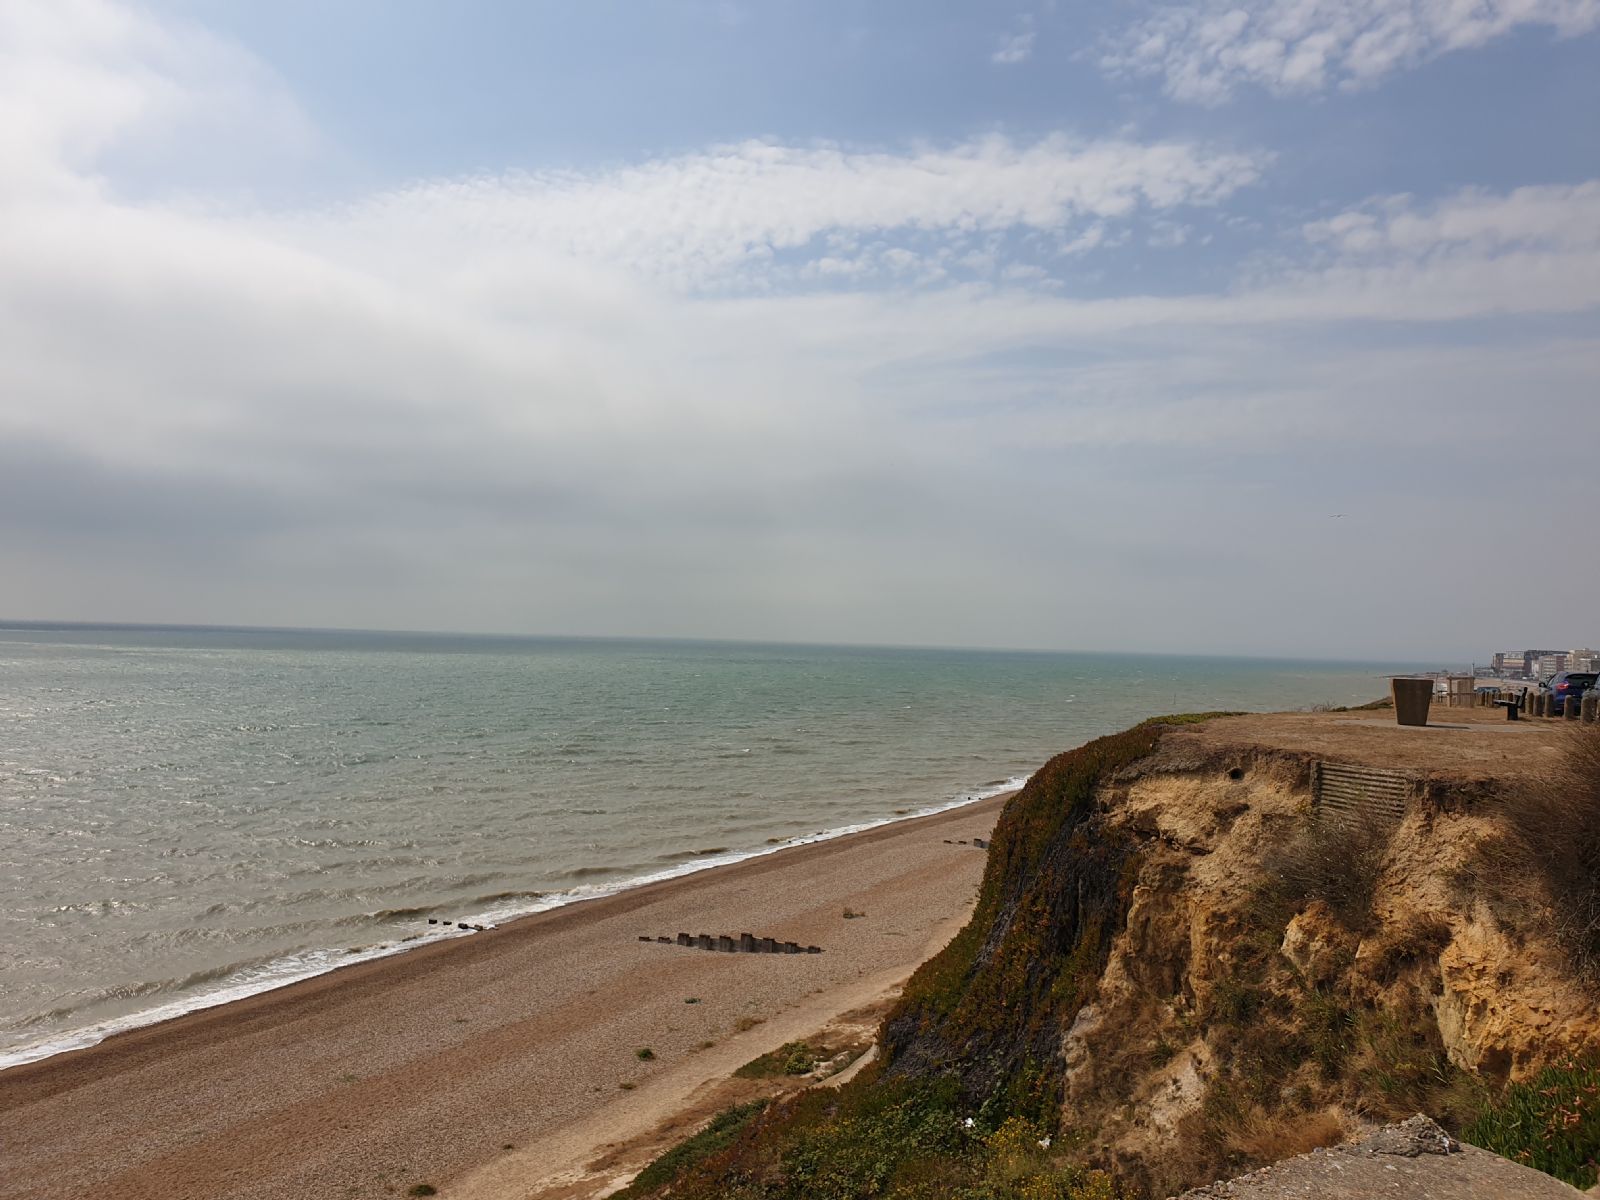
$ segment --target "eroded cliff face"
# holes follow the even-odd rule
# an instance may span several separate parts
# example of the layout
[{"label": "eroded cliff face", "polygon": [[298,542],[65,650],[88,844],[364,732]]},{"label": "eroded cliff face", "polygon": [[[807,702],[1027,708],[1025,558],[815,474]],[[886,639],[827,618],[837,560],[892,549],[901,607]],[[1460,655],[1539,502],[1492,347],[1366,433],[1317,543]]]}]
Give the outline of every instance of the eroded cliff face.
[{"label": "eroded cliff face", "polygon": [[[1561,751],[1548,733],[1449,744],[1356,715],[1276,714],[1264,718],[1165,718],[1079,747],[1049,761],[1003,811],[972,921],[912,978],[881,1032],[881,1059],[838,1092],[778,1105],[672,1187],[683,1198],[877,1196],[892,1200],[1161,1197],[1344,1140],[1364,1127],[1425,1112],[1453,1131],[1503,1112],[1500,1085],[1600,1051],[1595,993],[1578,980],[1557,937],[1543,874],[1504,816],[1527,762]],[[1584,1066],[1528,1088],[1545,1110],[1531,1133],[1561,1142],[1531,1147],[1586,1185],[1600,1136],[1600,1072]],[[1315,764],[1337,761],[1411,772],[1402,816],[1318,817],[1311,805]],[[1484,1137],[1529,1162],[1527,1130],[1503,1137]]]},{"label": "eroded cliff face", "polygon": [[1098,781],[1152,753],[1161,738],[1159,729],[1140,727],[1055,757],[1035,774],[1000,815],[974,916],[949,947],[917,972],[883,1031],[890,1078],[953,1076],[973,1106],[989,1103],[1040,1117],[1053,1114],[1060,1078],[1060,1032],[1095,990],[1128,909],[1135,847],[1122,830],[1111,827],[1096,800]]},{"label": "eroded cliff face", "polygon": [[1539,1069],[1600,1048],[1595,1001],[1570,975],[1542,920],[1545,902],[1536,879],[1493,867],[1504,834],[1491,789],[1475,784],[1471,804],[1452,804],[1448,781],[1429,780],[1400,822],[1352,829],[1312,822],[1310,755],[1257,749],[1219,752],[1171,731],[1147,757],[1100,780],[1093,803],[1103,835],[1124,846],[1132,877],[1125,916],[1096,985],[1060,1035],[1062,1132],[1088,1155],[1149,1195],[1163,1194],[1338,1140],[1365,1122],[1468,1108],[1482,1082],[1526,1078]]}]

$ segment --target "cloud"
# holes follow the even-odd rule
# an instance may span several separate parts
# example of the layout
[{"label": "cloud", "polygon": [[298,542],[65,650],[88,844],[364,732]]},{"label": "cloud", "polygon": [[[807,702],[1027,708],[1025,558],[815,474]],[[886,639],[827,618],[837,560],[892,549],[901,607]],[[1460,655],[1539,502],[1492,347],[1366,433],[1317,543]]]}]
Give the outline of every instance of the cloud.
[{"label": "cloud", "polygon": [[289,234],[320,248],[366,243],[385,261],[408,246],[436,247],[439,233],[449,231],[450,256],[528,252],[609,265],[679,290],[768,284],[792,269],[838,257],[822,238],[929,239],[964,252],[987,235],[1010,230],[1065,236],[1090,223],[1131,218],[1143,212],[1215,204],[1258,179],[1265,156],[1174,141],[1142,143],[1119,139],[1082,140],[1058,134],[1023,143],[999,134],[943,146],[928,145],[902,151],[750,141],[593,173],[519,173],[423,183],[363,200],[337,212],[311,215]]},{"label": "cloud", "polygon": [[1562,37],[1578,36],[1600,27],[1600,0],[1474,0],[1467,4],[1434,0],[1207,0],[1195,5],[1157,7],[1153,13],[1112,37],[1099,57],[1101,66],[1114,76],[1160,76],[1166,93],[1176,99],[1210,105],[1225,102],[1242,86],[1257,86],[1278,94],[1309,93],[1332,87],[1364,87],[1391,73],[1460,50],[1478,47],[1526,26],[1549,28]]},{"label": "cloud", "polygon": [[1002,65],[1013,65],[1027,60],[1032,56],[1037,33],[1031,29],[1005,36],[991,56],[991,62]]},{"label": "cloud", "polygon": [[1093,342],[1103,338],[1164,338],[1243,330],[1272,341],[1300,328],[1382,323],[1394,329],[1506,318],[1559,318],[1600,310],[1600,180],[1524,188],[1501,193],[1469,188],[1427,203],[1405,196],[1382,197],[1287,232],[1297,236],[1287,249],[1226,290],[1175,295],[1124,293],[1093,299],[1056,295],[1041,287],[992,288],[970,284],[925,290],[888,304],[870,294],[774,297],[763,302],[767,312],[782,312],[785,327],[810,329],[835,347],[846,346],[880,366],[903,359],[946,364],[1035,346]]},{"label": "cloud", "polygon": [[[1288,612],[1334,626],[1332,602],[1299,596],[1272,555],[1305,555],[1296,579],[1316,569],[1300,520],[1353,493],[1377,502],[1421,462],[1522,442],[1528,423],[1564,431],[1551,456],[1576,462],[1600,432],[1590,399],[1600,352],[1584,321],[1600,307],[1599,181],[1430,197],[1386,196],[1279,230],[1282,252],[1221,289],[1155,293],[1127,274],[1094,291],[1066,287],[1084,263],[1176,239],[1272,169],[1266,154],[1173,141],[1002,136],[892,148],[748,141],[594,170],[433,179],[331,205],[288,207],[128,193],[116,162],[201,128],[214,95],[235,95],[238,127],[251,130],[251,87],[270,115],[283,87],[259,66],[217,79],[238,52],[177,28],[96,22],[121,10],[84,6],[80,47],[60,28],[28,53],[67,67],[50,111],[28,118],[32,162],[0,199],[0,611],[51,616],[1009,644],[1151,644],[1153,628],[1188,650],[1227,646],[1233,601],[1206,606],[1204,588],[1248,589],[1258,624],[1230,644],[1304,651]],[[1338,558],[1351,574],[1445,566],[1499,529],[1496,507],[1453,492],[1437,509],[1410,510]],[[1547,536],[1584,544],[1579,513],[1541,515]]]},{"label": "cloud", "polygon": [[990,62],[999,65],[1015,65],[1032,57],[1037,36],[1037,19],[1033,13],[1025,12],[1018,15],[1013,23],[1012,31],[1002,37],[997,48],[990,56]]},{"label": "cloud", "polygon": [[1355,259],[1397,257],[1411,261],[1447,254],[1496,255],[1512,249],[1595,254],[1600,248],[1600,182],[1590,181],[1578,184],[1527,186],[1500,195],[1481,189],[1466,189],[1426,207],[1415,203],[1412,197],[1402,195],[1374,199],[1361,207],[1306,226],[1304,233],[1311,242],[1328,246],[1342,256]]},{"label": "cloud", "polygon": [[47,4],[0,5],[0,199],[17,194],[61,198],[85,195],[102,187],[104,160],[113,156],[124,171],[152,168],[179,185],[190,175],[214,184],[225,169],[237,175],[265,170],[312,152],[321,139],[294,99],[266,67],[248,53],[192,25],[160,22],[136,9],[102,0],[54,0]]}]

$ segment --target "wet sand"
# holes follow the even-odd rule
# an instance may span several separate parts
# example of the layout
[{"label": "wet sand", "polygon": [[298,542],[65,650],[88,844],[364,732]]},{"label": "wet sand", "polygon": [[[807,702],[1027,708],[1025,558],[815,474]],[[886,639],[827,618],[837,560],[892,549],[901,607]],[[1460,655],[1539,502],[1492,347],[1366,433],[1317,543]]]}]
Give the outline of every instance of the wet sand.
[{"label": "wet sand", "polygon": [[[0,1072],[0,1198],[147,1200],[309,1200],[397,1196],[427,1182],[442,1196],[509,1197],[525,1195],[548,1146],[581,1156],[587,1129],[619,1136],[656,1123],[705,1082],[890,990],[960,927],[981,880],[985,853],[960,841],[988,835],[1004,797],[530,916],[492,931],[353,966],[303,983],[114,1037],[97,1046]],[[821,955],[727,954],[638,941],[680,931],[735,935],[745,931],[824,947]]]}]

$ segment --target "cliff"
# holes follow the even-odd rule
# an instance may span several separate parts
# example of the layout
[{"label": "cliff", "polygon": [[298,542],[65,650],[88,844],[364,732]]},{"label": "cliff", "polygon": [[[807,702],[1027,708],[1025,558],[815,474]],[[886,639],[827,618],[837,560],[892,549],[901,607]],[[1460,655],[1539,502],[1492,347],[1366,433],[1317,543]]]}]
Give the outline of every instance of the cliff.
[{"label": "cliff", "polygon": [[[809,1093],[755,1117],[721,1149],[680,1171],[661,1191],[683,1196],[1078,1198],[1164,1196],[1315,1149],[1422,1111],[1462,1138],[1587,1186],[1600,1145],[1600,1028],[1583,924],[1584,829],[1540,829],[1548,816],[1600,825],[1600,812],[1545,803],[1553,791],[1585,787],[1600,759],[1580,735],[1546,725],[1504,726],[1472,712],[1449,728],[1400,730],[1380,713],[1165,718],[1089,744],[1047,762],[1002,814],[973,918],[946,950],[916,973],[882,1029],[880,1061],[838,1092]],[[1339,767],[1360,767],[1385,803],[1337,809]]]}]

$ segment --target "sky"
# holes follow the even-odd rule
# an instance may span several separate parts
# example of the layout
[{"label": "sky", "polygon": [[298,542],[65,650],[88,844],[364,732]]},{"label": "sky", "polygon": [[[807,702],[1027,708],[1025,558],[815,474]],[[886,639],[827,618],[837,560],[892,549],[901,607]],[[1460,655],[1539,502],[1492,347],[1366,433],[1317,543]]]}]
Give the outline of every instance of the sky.
[{"label": "sky", "polygon": [[1600,641],[1600,0],[1203,0],[1202,4],[817,0],[588,0],[584,3],[254,0],[0,0],[0,617],[1448,660]]}]

